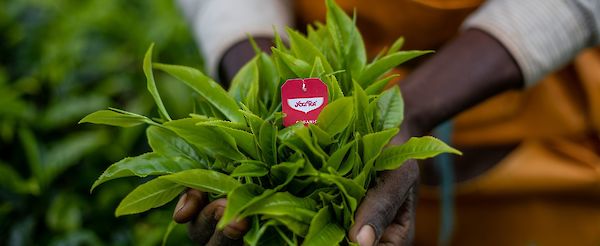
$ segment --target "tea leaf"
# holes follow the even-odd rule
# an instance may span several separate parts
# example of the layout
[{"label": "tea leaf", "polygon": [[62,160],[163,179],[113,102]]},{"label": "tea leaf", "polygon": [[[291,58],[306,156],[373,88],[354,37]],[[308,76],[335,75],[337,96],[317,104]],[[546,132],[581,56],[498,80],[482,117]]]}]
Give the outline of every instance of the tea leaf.
[{"label": "tea leaf", "polygon": [[327,61],[326,57],[322,54],[320,50],[303,35],[296,31],[290,28],[286,28],[290,41],[290,46],[292,51],[296,57],[301,59],[308,63],[311,63],[316,60],[319,59],[325,73],[330,73],[334,71],[331,66]]},{"label": "tea leaf", "polygon": [[258,140],[262,155],[263,160],[270,165],[277,163],[277,142],[276,144],[278,128],[273,125],[267,121],[266,121],[261,125]]},{"label": "tea leaf", "polygon": [[175,157],[179,157],[186,158],[190,160],[194,161],[199,164],[203,168],[209,168],[206,162],[206,158],[199,157],[194,147],[178,136],[173,132],[167,129],[159,127],[154,126],[150,126],[146,132],[149,144],[152,150],[156,153],[160,154],[164,156]]},{"label": "tea leaf", "polygon": [[191,169],[168,175],[162,176],[159,179],[165,179],[178,184],[205,192],[209,192],[219,194],[226,194],[237,188],[240,184],[237,180],[225,174],[213,170],[197,169]]},{"label": "tea leaf", "polygon": [[109,166],[103,173],[94,183],[90,191],[93,191],[95,187],[107,181],[119,178],[132,176],[145,177],[149,175],[159,175],[172,173],[197,167],[191,160],[179,157],[175,159],[168,158],[156,153],[146,153],[139,156],[126,158]]},{"label": "tea leaf", "polygon": [[269,173],[269,171],[266,166],[252,163],[244,163],[236,167],[230,175],[230,176],[235,177],[260,177],[264,176]]},{"label": "tea leaf", "polygon": [[398,133],[399,129],[397,128],[391,128],[383,131],[364,135],[362,138],[363,149],[363,153],[362,157],[364,161],[364,165],[363,169],[359,175],[354,179],[356,182],[364,187],[369,177],[372,173],[373,164],[383,149],[396,134]]},{"label": "tea leaf", "polygon": [[230,120],[234,122],[243,123],[244,121],[243,115],[240,114],[238,105],[234,99],[230,96],[227,93],[221,86],[198,70],[189,67],[174,65],[162,64],[154,63],[154,67],[168,73],[183,82],[206,99]]},{"label": "tea leaf", "polygon": [[223,215],[218,224],[217,227],[221,229],[230,223],[235,219],[243,219],[243,217],[239,217],[242,211],[255,203],[259,202],[275,192],[272,190],[266,190],[260,186],[251,183],[247,183],[239,186],[233,190],[228,194],[228,200]]},{"label": "tea leaf", "polygon": [[341,190],[345,197],[349,201],[351,210],[353,211],[357,208],[358,202],[365,194],[365,189],[354,181],[340,176],[329,174],[322,173],[318,176],[326,182],[334,184]]},{"label": "tea leaf", "polygon": [[404,162],[410,159],[423,159],[430,158],[442,153],[446,153],[461,154],[461,152],[449,146],[440,140],[430,136],[420,137],[421,138],[414,137],[410,138],[407,142],[401,145],[392,147],[384,150],[377,160],[375,166],[376,171],[385,170],[390,170],[395,169],[404,164]]},{"label": "tea leaf", "polygon": [[355,145],[356,139],[344,145],[335,151],[330,157],[327,161],[327,165],[323,167],[328,167],[332,168],[337,171],[339,168],[346,155],[346,154],[351,147]]},{"label": "tea leaf", "polygon": [[[234,138],[222,130],[218,128],[207,126],[197,126],[198,120],[189,118],[177,120],[171,121],[164,124],[165,127],[173,131],[178,135],[193,145],[198,149],[210,156],[214,156],[217,155],[235,160],[247,159],[237,148],[236,142]],[[218,139],[220,141],[214,141]]]},{"label": "tea leaf", "polygon": [[272,166],[270,171],[272,180],[275,185],[277,185],[274,190],[279,190],[287,185],[297,174],[300,169],[305,166],[305,160],[301,159],[295,162],[285,162]]},{"label": "tea leaf", "polygon": [[281,215],[289,216],[297,220],[307,223],[309,223],[315,214],[316,203],[314,200],[306,198],[300,198],[286,192],[278,192],[265,198],[259,203],[255,203],[245,209],[240,216],[245,217],[252,215],[264,215],[283,216]]},{"label": "tea leaf", "polygon": [[[307,232],[308,232],[309,224],[303,222],[295,219],[289,216],[284,216],[286,215],[281,216],[263,215],[262,217],[263,219],[274,220],[278,222],[285,227],[295,234],[303,237],[306,236]],[[294,243],[290,245],[299,245],[296,243]]]},{"label": "tea leaf", "polygon": [[373,83],[366,88],[365,91],[367,94],[368,95],[377,95],[381,93],[386,86],[387,85],[388,85],[391,80],[400,76],[401,75],[395,74],[388,76]]},{"label": "tea leaf", "polygon": [[313,218],[310,224],[309,231],[302,245],[305,246],[313,246],[338,245],[340,241],[342,241],[345,235],[345,230],[333,221],[335,221],[333,217],[329,211],[329,207],[322,207],[319,211]]},{"label": "tea leaf", "polygon": [[334,101],[326,105],[319,115],[317,121],[318,126],[326,132],[333,136],[343,131],[350,123],[353,116],[353,112],[354,108],[353,103],[353,99],[349,97],[345,97]]},{"label": "tea leaf", "polygon": [[359,133],[364,134],[373,132],[372,126],[368,116],[371,112],[368,112],[368,104],[369,106],[368,98],[361,86],[354,82],[354,91],[353,100],[354,98],[355,123],[356,129]]},{"label": "tea leaf", "polygon": [[234,139],[234,143],[238,146],[253,159],[258,159],[259,157],[258,151],[258,147],[256,143],[255,135],[245,131],[232,128],[226,126],[222,124],[206,124],[205,122],[201,122],[195,125],[200,126],[211,128],[217,128],[228,134]]},{"label": "tea leaf", "polygon": [[126,114],[118,112],[111,110],[99,110],[88,115],[79,121],[79,123],[87,123],[102,124],[114,126],[125,127],[130,127],[140,125],[146,123],[151,124],[155,124],[151,120],[144,116],[139,115],[132,113]]},{"label": "tea leaf", "polygon": [[404,37],[399,37],[392,45],[389,49],[387,53],[388,55],[391,54],[395,53],[401,49],[404,43]]},{"label": "tea leaf", "polygon": [[[273,220],[270,220],[260,226],[258,216],[253,216],[251,222],[250,230],[245,234],[244,239],[244,243],[250,246],[257,246],[268,245],[263,242],[259,241],[265,233],[268,228],[273,226],[277,224],[277,221]],[[276,244],[270,244],[273,245],[278,245]]]},{"label": "tea leaf", "polygon": [[282,61],[281,65],[285,67],[294,73],[293,77],[306,78],[310,76],[310,72],[312,69],[311,65],[305,61],[294,57],[294,56],[284,53],[276,48],[272,48],[273,53],[277,55],[278,58]]},{"label": "tea leaf", "polygon": [[238,102],[243,101],[247,94],[252,83],[258,83],[254,80],[258,74],[257,57],[255,57],[244,65],[236,74],[233,78],[229,88],[228,93],[234,100]]},{"label": "tea leaf", "polygon": [[148,49],[145,55],[143,62],[143,70],[147,80],[147,88],[150,93],[154,99],[159,111],[161,118],[165,120],[170,121],[171,119],[164,105],[157,89],[152,70],[152,54],[154,43],[152,43]]},{"label": "tea leaf", "polygon": [[179,195],[179,194],[186,188],[178,184],[160,178],[156,178],[139,186],[130,193],[121,201],[116,210],[115,215],[119,216],[144,212],[150,209],[162,206],[172,200]]},{"label": "tea leaf", "polygon": [[385,130],[391,128],[398,127],[403,120],[404,114],[404,105],[403,101],[402,96],[398,87],[394,86],[384,92],[380,95],[378,103],[379,113],[378,125],[376,126],[376,130]]},{"label": "tea leaf", "polygon": [[432,53],[432,51],[426,51],[414,50],[412,51],[401,51],[394,53],[388,55],[366,66],[363,70],[358,77],[357,81],[363,86],[367,85],[381,76],[391,69],[409,60],[425,54]]}]

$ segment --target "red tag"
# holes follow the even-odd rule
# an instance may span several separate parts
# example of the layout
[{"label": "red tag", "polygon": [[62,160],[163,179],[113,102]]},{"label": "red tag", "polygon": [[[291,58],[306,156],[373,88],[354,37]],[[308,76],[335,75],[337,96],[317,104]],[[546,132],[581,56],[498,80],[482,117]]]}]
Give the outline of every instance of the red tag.
[{"label": "red tag", "polygon": [[281,86],[282,107],[282,111],[287,116],[283,119],[283,123],[286,127],[294,124],[298,122],[304,122],[305,125],[316,123],[319,114],[328,102],[328,90],[326,85],[318,78],[310,78],[306,79],[289,79]]}]

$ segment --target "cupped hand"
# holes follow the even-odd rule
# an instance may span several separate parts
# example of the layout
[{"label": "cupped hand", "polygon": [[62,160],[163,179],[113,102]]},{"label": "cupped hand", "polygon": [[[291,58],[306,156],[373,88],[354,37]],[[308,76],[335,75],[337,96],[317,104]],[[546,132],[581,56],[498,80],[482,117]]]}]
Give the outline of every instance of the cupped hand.
[{"label": "cupped hand", "polygon": [[226,246],[243,245],[243,236],[249,228],[248,220],[242,220],[234,221],[226,226],[223,230],[218,230],[216,227],[219,220],[223,215],[227,200],[223,198],[210,202],[208,200],[208,194],[201,192],[197,190],[189,189],[181,196],[177,204],[172,218],[178,223],[188,223],[188,233],[190,238],[199,245],[220,246]]}]

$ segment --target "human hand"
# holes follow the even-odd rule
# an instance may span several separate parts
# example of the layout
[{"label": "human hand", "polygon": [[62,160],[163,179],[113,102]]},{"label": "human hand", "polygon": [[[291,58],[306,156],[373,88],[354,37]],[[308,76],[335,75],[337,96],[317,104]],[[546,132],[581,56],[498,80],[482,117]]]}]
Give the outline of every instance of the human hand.
[{"label": "human hand", "polygon": [[[398,169],[381,173],[374,187],[370,189],[358,209],[355,218],[355,223],[349,233],[350,239],[362,245],[372,245],[376,242],[385,245],[403,245],[411,243],[414,235],[414,213],[416,194],[416,184],[419,171],[416,161],[408,161]],[[181,196],[174,211],[173,218],[177,223],[188,223],[188,233],[191,240],[200,245],[243,245],[242,238],[249,228],[247,220],[234,221],[222,230],[217,230],[216,226],[224,211],[227,201],[224,197],[208,203],[207,194],[190,188]]]},{"label": "human hand", "polygon": [[218,199],[212,202],[208,202],[208,194],[197,190],[189,189],[181,196],[177,204],[172,218],[178,223],[188,223],[188,235],[197,245],[220,246],[226,246],[243,245],[243,236],[249,228],[248,220],[243,220],[235,221],[226,226],[223,230],[216,229],[216,225],[223,214],[227,201],[225,198]]},{"label": "human hand", "polygon": [[362,246],[381,245],[411,245],[414,235],[415,209],[417,182],[419,174],[419,169],[416,161],[410,160],[398,169],[382,172],[376,181],[375,186],[369,189],[366,196],[361,203],[355,215],[355,222],[349,232],[350,239]]}]

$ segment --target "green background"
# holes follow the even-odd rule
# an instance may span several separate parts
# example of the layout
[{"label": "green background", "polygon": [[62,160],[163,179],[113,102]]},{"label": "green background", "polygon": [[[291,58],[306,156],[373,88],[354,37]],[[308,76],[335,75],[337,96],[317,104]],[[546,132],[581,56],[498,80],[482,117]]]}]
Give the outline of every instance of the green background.
[{"label": "green background", "polygon": [[[159,245],[168,225],[174,203],[163,209],[138,215],[115,218],[114,211],[121,199],[136,186],[145,181],[136,178],[113,181],[101,186],[90,195],[90,186],[106,167],[128,155],[134,156],[148,151],[143,126],[124,129],[87,124],[77,125],[79,120],[93,111],[114,107],[145,115],[158,116],[151,97],[146,91],[146,84],[142,69],[142,60],[145,51],[152,42],[156,43],[154,60],[162,62],[202,68],[201,58],[181,13],[172,1],[68,0],[29,0],[9,1],[5,0],[0,2],[0,245]],[[156,73],[158,85],[167,107],[173,116],[180,117],[191,110],[192,101],[183,85],[160,73]],[[178,226],[169,239],[169,244],[178,245],[189,243],[185,234],[185,226]]]}]

